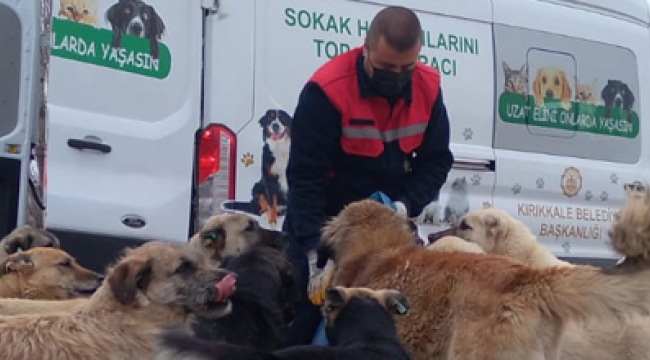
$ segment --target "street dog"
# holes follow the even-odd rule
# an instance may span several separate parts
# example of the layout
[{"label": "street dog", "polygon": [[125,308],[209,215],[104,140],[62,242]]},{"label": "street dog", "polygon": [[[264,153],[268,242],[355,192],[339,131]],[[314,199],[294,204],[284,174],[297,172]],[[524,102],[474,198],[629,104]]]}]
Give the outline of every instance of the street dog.
[{"label": "street dog", "polygon": [[8,255],[21,251],[26,251],[35,247],[45,247],[60,248],[60,241],[56,236],[48,231],[39,229],[29,225],[24,225],[15,229],[6,236],[0,241],[0,261]]},{"label": "street dog", "polygon": [[220,261],[225,257],[239,255],[248,248],[254,245],[262,243],[274,247],[281,246],[281,232],[269,230],[263,228],[259,225],[258,221],[247,215],[238,213],[221,213],[212,216],[208,219],[202,229],[198,232],[190,239],[189,244],[198,251],[205,253],[211,260]]},{"label": "street dog", "polygon": [[326,332],[330,343],[329,347],[313,345],[290,347],[270,353],[231,344],[209,342],[194,338],[180,327],[167,330],[158,340],[154,360],[209,360],[214,359],[245,360],[282,360],[297,359],[348,360],[370,360],[381,359],[408,360],[409,357],[397,337],[392,315],[405,316],[409,310],[409,300],[399,291],[382,289],[376,290],[357,288],[334,287],[327,290],[322,312],[326,320]]},{"label": "street dog", "polygon": [[10,255],[0,262],[0,298],[42,299],[47,300],[69,299],[78,297],[89,296],[98,288],[103,279],[103,275],[96,273],[81,266],[67,253],[59,249],[38,247],[27,251]]},{"label": "street dog", "polygon": [[480,253],[484,253],[484,250],[478,245],[474,243],[469,242],[459,237],[453,236],[445,236],[426,246],[427,250],[442,252],[457,252]]},{"label": "street dog", "polygon": [[291,262],[283,256],[282,248],[276,248],[260,243],[253,246],[238,255],[227,257],[223,260],[221,267],[237,274],[237,288],[230,298],[232,305],[232,313],[217,319],[207,319],[198,315],[192,327],[197,337],[202,339],[214,341],[222,341],[267,351],[272,351],[281,347],[281,329],[292,322],[294,318],[294,302],[298,300],[299,293],[298,288],[299,280]]},{"label": "street dog", "polygon": [[228,314],[232,308],[228,299],[234,290],[235,277],[229,271],[214,268],[205,261],[205,257],[186,247],[153,241],[133,249],[129,249],[113,268],[108,271],[107,277],[85,306],[73,312],[42,315],[25,315],[0,318],[0,345],[3,359],[59,359],[63,360],[82,359],[151,359],[154,340],[164,326],[183,325],[192,313],[209,314],[216,317]]},{"label": "street dog", "polygon": [[[412,236],[399,216],[386,207],[373,201],[363,200],[348,205],[323,228],[319,256],[332,258],[336,268],[332,284],[342,286],[362,286],[376,289],[393,288],[402,291],[411,302],[411,314],[396,320],[398,334],[413,359],[462,359],[466,360],[481,359],[507,360],[522,359],[558,359],[559,345],[567,322],[599,320],[622,323],[637,314],[648,314],[650,306],[650,269],[646,256],[612,269],[599,269],[588,266],[559,267],[540,269],[531,268],[503,256],[457,252],[438,253],[413,245]],[[638,237],[619,242],[619,252],[631,256],[635,251],[650,255],[650,239]]]},{"label": "street dog", "polygon": [[502,255],[522,262],[529,266],[537,268],[544,268],[557,265],[568,266],[573,265],[555,257],[546,247],[538,242],[536,237],[524,223],[503,210],[495,208],[485,208],[471,211],[463,217],[456,230],[456,235],[467,241],[477,244],[486,253]]}]

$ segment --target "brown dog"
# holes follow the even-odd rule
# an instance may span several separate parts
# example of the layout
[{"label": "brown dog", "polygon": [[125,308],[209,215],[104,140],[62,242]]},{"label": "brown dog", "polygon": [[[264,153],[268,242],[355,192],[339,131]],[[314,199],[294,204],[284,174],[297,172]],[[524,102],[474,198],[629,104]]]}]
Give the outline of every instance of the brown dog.
[{"label": "brown dog", "polygon": [[228,298],[234,290],[234,276],[228,271],[215,268],[206,262],[204,257],[186,247],[158,242],[149,242],[137,248],[127,251],[124,257],[109,272],[101,287],[95,292],[86,305],[79,307],[75,312],[44,315],[25,315],[0,318],[0,345],[3,359],[147,359],[152,357],[151,349],[156,336],[163,326],[184,325],[190,314],[197,313],[218,317],[229,313],[231,306]]},{"label": "brown dog", "polygon": [[68,299],[85,296],[90,296],[99,286],[103,279],[103,275],[96,273],[81,266],[67,253],[59,249],[37,247],[25,252],[10,255],[0,262],[0,298],[15,298],[53,300],[58,299]]},{"label": "brown dog", "polygon": [[262,228],[256,220],[246,215],[238,213],[222,213],[211,216],[206,222],[201,231],[195,234],[189,241],[190,245],[199,251],[205,253],[213,260],[219,261],[228,256],[238,255],[253,245],[260,243],[265,243],[272,246],[276,245],[281,247],[280,232],[269,230]]},{"label": "brown dog", "polygon": [[399,335],[413,359],[513,360],[526,359],[558,359],[558,346],[568,321],[600,319],[612,322],[621,320],[638,313],[648,314],[650,306],[650,271],[647,266],[636,268],[599,270],[588,266],[581,266],[546,269],[534,269],[502,256],[456,252],[439,253],[415,246],[410,233],[399,216],[384,206],[371,200],[363,200],[349,205],[324,227],[320,255],[330,255],[336,266],[334,285],[349,286],[363,286],[376,289],[391,288],[402,291],[411,301],[411,314],[395,320]]},{"label": "brown dog", "polygon": [[8,255],[21,251],[25,251],[37,247],[45,247],[60,248],[60,242],[57,237],[48,231],[39,229],[29,225],[25,225],[15,229],[0,241],[0,261]]},{"label": "brown dog", "polygon": [[572,95],[570,84],[564,71],[553,67],[542,67],[538,69],[533,85],[533,92],[536,106],[540,106],[544,105],[544,99],[549,99],[561,101],[562,106],[565,110],[569,110],[571,105]]}]

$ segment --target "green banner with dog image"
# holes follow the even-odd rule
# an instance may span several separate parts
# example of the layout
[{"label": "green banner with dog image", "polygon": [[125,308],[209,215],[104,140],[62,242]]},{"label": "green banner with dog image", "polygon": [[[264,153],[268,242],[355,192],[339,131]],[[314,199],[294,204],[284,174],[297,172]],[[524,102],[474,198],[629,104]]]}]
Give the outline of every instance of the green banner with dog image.
[{"label": "green banner with dog image", "polygon": [[167,46],[162,43],[157,43],[158,59],[152,56],[151,42],[147,39],[126,35],[121,36],[120,47],[112,47],[113,33],[110,29],[100,29],[84,24],[60,19],[52,18],[52,27],[51,55],[62,58],[78,61],[158,79],[164,79],[169,75],[171,67],[171,55]]},{"label": "green banner with dog image", "polygon": [[543,106],[536,106],[532,95],[525,97],[520,94],[503,92],[499,97],[498,108],[500,118],[504,121],[510,123],[589,133],[608,136],[613,136],[633,139],[639,135],[639,119],[636,112],[620,108],[608,108],[604,106],[585,103],[573,102],[567,107],[563,107],[561,102],[547,100]]}]

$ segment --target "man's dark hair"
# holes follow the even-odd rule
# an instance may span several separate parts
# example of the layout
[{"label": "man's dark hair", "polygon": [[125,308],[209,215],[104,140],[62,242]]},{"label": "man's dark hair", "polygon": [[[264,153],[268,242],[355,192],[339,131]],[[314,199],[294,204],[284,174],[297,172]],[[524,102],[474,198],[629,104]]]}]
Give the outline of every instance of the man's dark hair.
[{"label": "man's dark hair", "polygon": [[374,46],[382,36],[393,49],[402,52],[411,49],[421,40],[421,25],[417,16],[414,12],[407,8],[399,6],[391,6],[383,9],[376,14],[371,23],[367,36],[368,41],[370,46]]}]

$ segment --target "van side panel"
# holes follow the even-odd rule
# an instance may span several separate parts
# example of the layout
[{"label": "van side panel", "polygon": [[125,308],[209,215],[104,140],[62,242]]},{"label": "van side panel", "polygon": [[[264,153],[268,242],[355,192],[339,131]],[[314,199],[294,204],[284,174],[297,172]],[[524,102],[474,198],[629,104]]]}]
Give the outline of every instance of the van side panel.
[{"label": "van side panel", "polygon": [[[495,0],[495,35],[497,92],[495,114],[495,140],[497,173],[494,204],[523,220],[538,238],[558,256],[587,259],[615,257],[607,242],[607,231],[625,196],[624,185],[649,179],[647,140],[643,117],[648,115],[647,90],[647,66],[650,41],[647,27],[599,12],[565,6],[550,2]],[[525,91],[515,91],[507,84],[522,78],[526,80]]]}]

